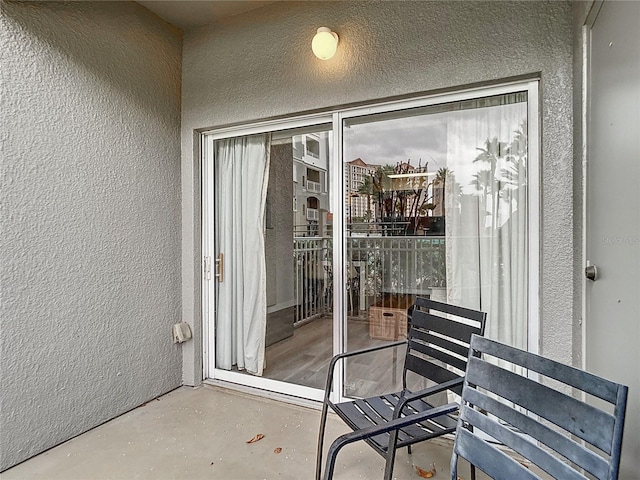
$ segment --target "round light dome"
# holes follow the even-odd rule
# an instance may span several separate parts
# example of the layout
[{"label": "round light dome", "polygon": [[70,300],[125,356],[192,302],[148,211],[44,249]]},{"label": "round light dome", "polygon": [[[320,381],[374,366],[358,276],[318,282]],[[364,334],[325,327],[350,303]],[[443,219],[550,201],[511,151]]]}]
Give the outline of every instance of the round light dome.
[{"label": "round light dome", "polygon": [[320,59],[327,60],[333,57],[337,49],[338,41],[338,35],[326,27],[319,27],[313,39],[312,46],[313,53]]}]

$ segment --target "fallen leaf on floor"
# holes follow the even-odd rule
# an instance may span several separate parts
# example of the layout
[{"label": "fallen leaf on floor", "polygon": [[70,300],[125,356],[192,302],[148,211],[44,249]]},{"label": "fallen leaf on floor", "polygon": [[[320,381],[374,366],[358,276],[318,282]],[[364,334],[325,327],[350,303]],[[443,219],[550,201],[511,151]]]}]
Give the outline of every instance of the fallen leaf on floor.
[{"label": "fallen leaf on floor", "polygon": [[274,453],[277,454],[281,453],[282,452],[282,448],[280,447],[276,447],[278,448],[274,449]]},{"label": "fallen leaf on floor", "polygon": [[249,444],[254,443],[264,438],[264,434],[259,433],[254,436],[254,437],[247,441],[245,442]]},{"label": "fallen leaf on floor", "polygon": [[429,472],[415,465],[414,466],[419,476],[423,478],[431,478],[435,476],[436,472],[435,463],[432,464],[432,468]]}]

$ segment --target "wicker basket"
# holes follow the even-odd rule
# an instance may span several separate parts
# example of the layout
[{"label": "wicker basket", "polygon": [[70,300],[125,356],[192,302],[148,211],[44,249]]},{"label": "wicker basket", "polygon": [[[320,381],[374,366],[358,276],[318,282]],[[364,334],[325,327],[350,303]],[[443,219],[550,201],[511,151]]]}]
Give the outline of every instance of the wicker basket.
[{"label": "wicker basket", "polygon": [[407,333],[407,329],[408,309],[413,305],[413,295],[385,295],[383,299],[369,308],[369,334],[370,338],[395,341],[406,337]]}]

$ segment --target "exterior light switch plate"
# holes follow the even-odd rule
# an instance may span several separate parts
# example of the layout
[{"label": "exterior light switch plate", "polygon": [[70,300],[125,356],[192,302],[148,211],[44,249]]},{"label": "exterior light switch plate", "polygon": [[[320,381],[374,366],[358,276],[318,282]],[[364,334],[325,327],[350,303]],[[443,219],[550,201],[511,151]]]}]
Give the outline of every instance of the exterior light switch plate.
[{"label": "exterior light switch plate", "polygon": [[173,339],[174,343],[182,343],[192,338],[191,330],[189,324],[185,322],[181,322],[173,325]]}]

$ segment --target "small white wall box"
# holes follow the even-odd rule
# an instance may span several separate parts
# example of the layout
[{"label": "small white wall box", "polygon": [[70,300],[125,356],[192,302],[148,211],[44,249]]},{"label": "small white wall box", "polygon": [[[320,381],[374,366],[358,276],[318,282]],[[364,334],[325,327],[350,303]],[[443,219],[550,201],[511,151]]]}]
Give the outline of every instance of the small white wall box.
[{"label": "small white wall box", "polygon": [[192,333],[189,324],[185,322],[181,322],[173,325],[173,339],[174,343],[182,343],[192,338]]}]

